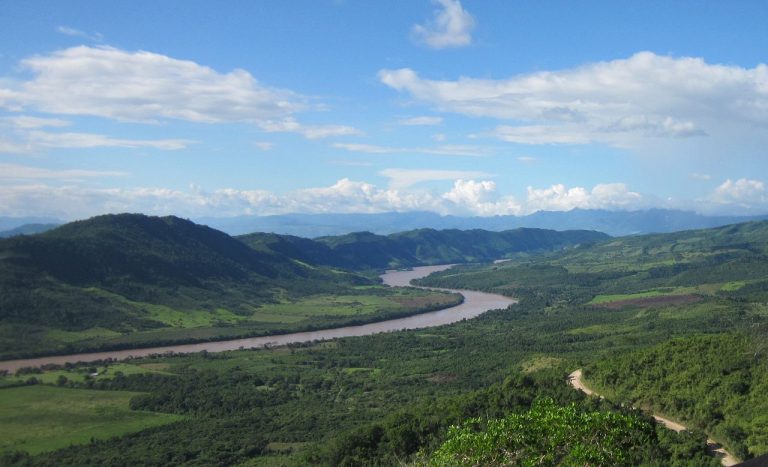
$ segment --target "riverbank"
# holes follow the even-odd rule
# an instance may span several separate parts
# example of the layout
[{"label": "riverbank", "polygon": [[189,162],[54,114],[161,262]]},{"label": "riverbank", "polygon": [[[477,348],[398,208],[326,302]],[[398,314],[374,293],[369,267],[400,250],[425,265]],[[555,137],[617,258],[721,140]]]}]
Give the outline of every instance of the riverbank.
[{"label": "riverbank", "polygon": [[[68,363],[87,362],[112,359],[119,360],[166,353],[220,352],[245,348],[259,348],[347,337],[362,336],[388,332],[438,326],[472,318],[493,309],[504,309],[518,301],[501,295],[474,291],[439,289],[461,294],[465,298],[461,304],[448,308],[395,319],[359,325],[277,335],[164,346],[64,355],[25,359],[10,360],[0,362],[0,370],[12,372],[25,367],[40,367],[46,365],[64,365]],[[408,286],[411,280],[451,267],[451,265],[417,267],[407,271],[388,271],[381,276],[384,283],[391,286]]]}]

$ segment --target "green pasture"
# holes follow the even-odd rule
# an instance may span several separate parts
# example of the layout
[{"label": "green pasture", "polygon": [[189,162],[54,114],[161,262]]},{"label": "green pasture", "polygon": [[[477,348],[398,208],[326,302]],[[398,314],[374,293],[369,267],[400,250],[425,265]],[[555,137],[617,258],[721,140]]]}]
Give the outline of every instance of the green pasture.
[{"label": "green pasture", "polygon": [[91,439],[105,439],[180,420],[184,418],[178,415],[129,410],[129,400],[138,393],[118,391],[102,391],[62,388],[39,385],[0,389],[0,452],[19,450],[33,454],[58,449],[74,444],[88,443]]}]

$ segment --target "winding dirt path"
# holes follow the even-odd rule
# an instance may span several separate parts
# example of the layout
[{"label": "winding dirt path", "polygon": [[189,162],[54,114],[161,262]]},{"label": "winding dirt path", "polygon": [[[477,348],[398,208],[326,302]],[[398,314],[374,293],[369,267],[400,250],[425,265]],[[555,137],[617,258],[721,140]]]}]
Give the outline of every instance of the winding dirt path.
[{"label": "winding dirt path", "polygon": [[[714,439],[707,438],[708,450],[711,454],[718,457],[722,456],[721,461],[722,465],[727,467],[734,466],[741,462],[727,451]],[[581,391],[588,395],[603,397],[590,389],[585,385],[582,379],[582,369],[577,369],[570,374],[568,378],[569,383],[576,389]],[[666,428],[678,432],[688,430],[685,426],[657,414],[652,414],[652,417]]]}]

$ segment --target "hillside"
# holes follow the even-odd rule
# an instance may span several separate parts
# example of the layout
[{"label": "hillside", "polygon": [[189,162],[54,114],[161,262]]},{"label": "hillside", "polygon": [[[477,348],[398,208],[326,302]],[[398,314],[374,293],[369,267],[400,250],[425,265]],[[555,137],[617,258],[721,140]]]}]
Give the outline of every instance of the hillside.
[{"label": "hillside", "polygon": [[765,321],[768,317],[768,222],[760,221],[702,230],[621,238],[540,257],[488,267],[468,266],[436,274],[420,282],[425,285],[479,289],[521,297],[521,307],[561,318],[554,329],[566,329],[564,339],[573,346],[600,342],[603,355],[587,365],[587,378],[594,378],[595,387],[618,402],[652,408],[709,433],[742,459],[765,453],[768,448],[765,420],[755,408],[765,406]]},{"label": "hillside", "polygon": [[[127,347],[151,344],[281,332],[339,325],[352,319],[365,321],[420,309],[424,305],[407,305],[429,302],[416,297],[401,297],[380,287],[374,290],[356,288],[376,283],[367,278],[337,270],[310,266],[273,250],[257,251],[219,231],[175,217],[158,218],[132,214],[102,216],[68,224],[42,234],[10,238],[0,241],[0,355],[70,351],[107,347]],[[321,304],[330,300],[330,296],[339,297],[337,310],[317,305],[316,312],[307,303]],[[281,311],[280,305],[289,305],[302,311]]]},{"label": "hillside", "polygon": [[494,232],[479,230],[446,230],[421,229],[384,236],[363,231],[334,237],[321,237],[314,240],[284,235],[255,233],[237,238],[258,251],[276,251],[305,262],[357,270],[395,268],[423,265],[476,262],[487,262],[521,253],[539,253],[607,239],[608,235],[590,231],[570,231],[562,232],[538,229],[518,229],[510,231]]}]

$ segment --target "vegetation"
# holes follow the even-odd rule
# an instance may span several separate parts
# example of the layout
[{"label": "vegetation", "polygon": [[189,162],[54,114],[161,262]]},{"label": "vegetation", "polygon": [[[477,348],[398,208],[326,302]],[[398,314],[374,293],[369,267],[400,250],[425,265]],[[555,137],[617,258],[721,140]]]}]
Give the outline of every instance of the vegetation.
[{"label": "vegetation", "polygon": [[376,270],[438,264],[478,262],[489,262],[502,258],[508,258],[516,255],[558,250],[580,244],[591,243],[607,239],[607,235],[598,232],[579,230],[560,232],[549,230],[523,228],[498,232],[479,230],[445,230],[421,229],[384,236],[366,232],[360,232],[330,237],[321,237],[313,240],[285,235],[252,233],[237,238],[258,251],[275,251],[311,264],[324,265],[354,270]]},{"label": "vegetation", "polygon": [[504,418],[485,421],[479,418],[470,419],[461,426],[451,426],[446,440],[432,455],[426,464],[435,466],[570,465],[623,465],[674,464],[680,461],[702,465],[718,465],[716,461],[706,458],[699,448],[683,453],[668,450],[659,440],[655,422],[640,414],[615,411],[589,411],[573,403],[566,406],[558,406],[550,399],[540,399],[535,402],[529,411],[509,415]]},{"label": "vegetation", "polygon": [[104,216],[69,224],[39,235],[17,237],[0,241],[0,359],[38,354],[67,353],[273,334],[369,322],[431,310],[457,303],[460,297],[425,291],[394,292],[382,287],[369,287],[377,282],[370,278],[338,270],[309,265],[274,251],[257,251],[220,232],[175,217],[157,218],[129,214]]},{"label": "vegetation", "polygon": [[73,444],[83,444],[98,439],[106,439],[128,433],[181,420],[183,416],[131,410],[128,402],[138,393],[119,391],[101,391],[82,389],[77,390],[51,386],[27,385],[2,390],[0,400],[0,451],[11,449],[23,449],[32,454],[63,448]]},{"label": "vegetation", "polygon": [[[705,430],[744,457],[765,453],[765,370],[762,358],[766,316],[768,223],[755,223],[705,231],[616,239],[553,253],[520,257],[498,265],[465,265],[436,275],[422,283],[487,290],[519,297],[519,304],[448,326],[260,350],[246,350],[216,354],[165,355],[119,363],[103,362],[92,364],[99,374],[90,377],[89,365],[30,370],[0,378],[0,397],[24,384],[63,385],[70,391],[141,392],[129,402],[134,409],[186,417],[181,421],[68,448],[28,455],[22,445],[9,446],[0,462],[12,465],[167,464],[212,465],[391,465],[452,462],[463,459],[492,459],[511,451],[510,440],[519,440],[521,464],[532,456],[550,456],[550,465],[591,459],[593,464],[706,465],[717,461],[705,456]],[[654,427],[646,416],[621,407],[621,403],[659,409],[693,422],[694,432],[678,434]],[[566,375],[580,366],[595,389],[610,396],[608,400],[590,399],[566,385]],[[561,443],[563,433],[578,422],[580,436]],[[313,308],[330,304],[329,294],[314,294]],[[338,300],[352,300],[348,287]],[[675,398],[665,403],[663,390]],[[681,401],[679,413],[668,410]],[[692,360],[704,355],[697,367]],[[698,397],[711,392],[710,400]]]},{"label": "vegetation", "polygon": [[768,365],[765,352],[765,334],[756,335],[734,334],[695,337],[672,340],[647,349],[638,350],[613,358],[596,362],[587,370],[590,384],[616,399],[630,401],[638,406],[651,408],[682,420],[710,433],[727,446],[732,453],[741,458],[768,452]]}]

